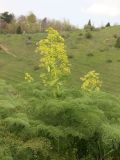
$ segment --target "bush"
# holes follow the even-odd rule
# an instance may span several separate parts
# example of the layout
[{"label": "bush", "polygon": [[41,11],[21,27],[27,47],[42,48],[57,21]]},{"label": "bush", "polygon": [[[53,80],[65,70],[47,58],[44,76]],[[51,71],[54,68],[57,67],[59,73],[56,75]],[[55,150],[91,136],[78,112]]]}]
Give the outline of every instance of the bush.
[{"label": "bush", "polygon": [[93,53],[88,53],[87,56],[89,57],[93,57],[94,56]]},{"label": "bush", "polygon": [[23,32],[21,26],[18,26],[16,30],[17,35],[18,34],[22,34]]},{"label": "bush", "polygon": [[120,48],[120,37],[118,37],[116,41],[115,47],[118,48]]},{"label": "bush", "polygon": [[109,22],[104,26],[106,27],[110,27],[111,26]]},{"label": "bush", "polygon": [[85,35],[85,36],[87,39],[91,39],[92,38],[92,34],[90,32],[86,32]]},{"label": "bush", "polygon": [[34,71],[36,71],[40,69],[41,68],[37,65],[35,66],[34,67]]},{"label": "bush", "polygon": [[75,57],[72,55],[73,54],[69,55],[68,56],[69,59],[73,59]]},{"label": "bush", "polygon": [[112,61],[113,60],[109,59],[105,62],[110,63],[112,63]]},{"label": "bush", "polygon": [[83,35],[82,31],[80,34],[79,32],[79,36],[83,36]]},{"label": "bush", "polygon": [[33,38],[30,36],[28,36],[28,40],[31,40]]},{"label": "bush", "polygon": [[115,34],[113,36],[115,39],[119,37],[117,36],[119,35]]},{"label": "bush", "polygon": [[[53,140],[54,138],[54,148],[56,148],[59,139],[59,150],[64,154],[70,150],[71,152],[66,159],[70,159],[74,160],[73,156],[74,154],[81,159],[91,155],[91,159],[96,159],[100,154],[101,160],[111,149],[113,144],[119,143],[120,139],[120,127],[116,127],[117,123],[115,122],[119,122],[119,118],[120,114],[119,112],[120,108],[120,100],[115,97],[108,94],[95,92],[90,95],[80,95],[79,97],[75,98],[72,97],[72,93],[69,98],[68,96],[62,100],[51,99],[51,100],[45,102],[41,107],[37,107],[35,113],[34,113],[42,123],[37,126],[37,132],[40,137],[41,135]],[[77,150],[73,155],[73,149]],[[95,149],[98,147],[100,149]],[[115,140],[117,137],[117,141]]]},{"label": "bush", "polygon": [[10,132],[15,132],[16,134],[21,132],[23,130],[30,127],[29,123],[25,120],[21,119],[23,118],[17,118],[9,117],[5,119],[5,122],[7,126],[8,130],[12,131]]}]

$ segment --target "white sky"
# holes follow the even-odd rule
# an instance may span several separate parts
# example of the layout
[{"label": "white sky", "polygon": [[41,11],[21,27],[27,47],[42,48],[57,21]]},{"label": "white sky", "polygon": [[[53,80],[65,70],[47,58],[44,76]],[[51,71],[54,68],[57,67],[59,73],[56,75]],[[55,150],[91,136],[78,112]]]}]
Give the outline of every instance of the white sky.
[{"label": "white sky", "polygon": [[76,25],[82,26],[90,19],[92,20],[93,24],[97,25],[96,26],[100,25],[105,24],[109,21],[110,22],[113,24],[120,24],[120,0],[0,0],[0,13],[6,11],[12,12],[16,15],[18,16],[22,14],[27,14],[31,11],[37,15],[37,17],[42,18],[46,17],[50,18],[59,19],[61,20],[65,18],[70,20],[70,22]]}]

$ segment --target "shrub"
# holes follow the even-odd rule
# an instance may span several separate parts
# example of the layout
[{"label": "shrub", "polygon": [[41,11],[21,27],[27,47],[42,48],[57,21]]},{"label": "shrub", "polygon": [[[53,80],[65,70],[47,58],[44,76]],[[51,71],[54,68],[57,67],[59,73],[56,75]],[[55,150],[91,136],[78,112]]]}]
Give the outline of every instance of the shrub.
[{"label": "shrub", "polygon": [[115,34],[113,36],[115,39],[119,37],[117,36],[119,35]]},{"label": "shrub", "polygon": [[62,35],[63,38],[68,39],[70,35],[69,34],[69,33],[64,32]]},{"label": "shrub", "polygon": [[[65,158],[65,160],[69,159],[74,160],[73,155],[74,155],[80,159],[85,158],[91,154],[91,159],[95,159],[100,156],[102,158],[112,149],[114,145],[119,143],[120,139],[120,126],[117,130],[116,124],[118,127],[120,113],[119,114],[120,106],[120,99],[117,98],[111,95],[99,92],[93,92],[87,95],[82,94],[81,95],[79,91],[80,96],[72,98],[72,94],[64,98],[63,100],[51,99],[45,102],[41,107],[37,107],[35,113],[39,120],[43,122],[37,126],[37,130],[38,136],[44,136],[54,141],[54,149],[59,148],[59,152],[65,156],[66,151],[68,153],[68,157]],[[68,93],[72,92],[69,89]],[[107,156],[110,158],[110,155]]]},{"label": "shrub", "polygon": [[92,53],[88,53],[87,56],[90,57],[94,56],[94,54]]},{"label": "shrub", "polygon": [[112,61],[113,60],[109,59],[105,62],[110,63],[112,63]]},{"label": "shrub", "polygon": [[118,48],[120,48],[120,37],[118,37],[116,41],[115,47]]},{"label": "shrub", "polygon": [[17,35],[18,34],[22,34],[23,32],[21,26],[18,26],[16,30]]},{"label": "shrub", "polygon": [[31,40],[33,38],[30,36],[28,36],[28,40]]},{"label": "shrub", "polygon": [[87,39],[91,39],[92,38],[92,34],[90,32],[86,32],[85,35],[85,36]]},{"label": "shrub", "polygon": [[83,33],[79,33],[79,36],[83,36]]},{"label": "shrub", "polygon": [[69,59],[73,59],[75,57],[72,55],[73,54],[69,55],[68,56]]},{"label": "shrub", "polygon": [[105,26],[106,27],[110,27],[111,26],[109,21]]},{"label": "shrub", "polygon": [[101,52],[103,52],[107,49],[105,48],[100,48],[99,51]]},{"label": "shrub", "polygon": [[8,130],[13,131],[11,132],[19,133],[23,130],[30,127],[29,123],[27,121],[20,118],[17,118],[9,117],[5,119],[5,122],[7,126]]},{"label": "shrub", "polygon": [[36,71],[40,69],[41,68],[37,65],[35,66],[34,67],[34,71]]}]

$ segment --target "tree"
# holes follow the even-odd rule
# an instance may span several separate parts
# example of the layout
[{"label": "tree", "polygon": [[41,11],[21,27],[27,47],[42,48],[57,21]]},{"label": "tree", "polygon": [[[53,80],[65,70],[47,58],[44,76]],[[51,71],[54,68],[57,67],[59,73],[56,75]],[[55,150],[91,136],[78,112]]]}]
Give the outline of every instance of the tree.
[{"label": "tree", "polygon": [[22,16],[18,17],[17,22],[21,24],[24,23],[26,23],[26,17],[24,15],[20,15]]},{"label": "tree", "polygon": [[31,12],[27,17],[28,24],[29,23],[36,23],[37,19],[34,13]]},{"label": "tree", "polygon": [[45,17],[41,22],[41,31],[44,32],[46,30],[48,22],[47,18]]},{"label": "tree", "polygon": [[12,14],[8,12],[5,12],[0,14],[0,19],[1,19],[8,23],[11,23],[14,18],[14,14]]},{"label": "tree", "polygon": [[89,19],[88,24],[87,23],[84,27],[84,29],[88,30],[92,30],[91,31],[95,29],[95,28],[91,23],[91,19],[90,21]]},{"label": "tree", "polygon": [[91,20],[89,20],[88,23],[89,26],[93,26],[91,24]]},{"label": "tree", "polygon": [[41,56],[40,63],[40,67],[43,68],[44,72],[45,73],[41,74],[41,77],[43,81],[44,85],[52,88],[54,92],[54,94],[59,93],[60,89],[60,85],[61,86],[63,81],[63,77],[71,73],[70,72],[70,71],[68,59],[65,48],[64,41],[64,40],[57,31],[52,28],[50,28],[47,30],[48,36],[44,39],[42,40],[38,43],[37,52],[39,52]]},{"label": "tree", "polygon": [[18,26],[16,30],[17,35],[18,34],[22,34],[22,30],[21,26]]},{"label": "tree", "polygon": [[105,27],[110,27],[111,26],[109,22],[108,22]]}]

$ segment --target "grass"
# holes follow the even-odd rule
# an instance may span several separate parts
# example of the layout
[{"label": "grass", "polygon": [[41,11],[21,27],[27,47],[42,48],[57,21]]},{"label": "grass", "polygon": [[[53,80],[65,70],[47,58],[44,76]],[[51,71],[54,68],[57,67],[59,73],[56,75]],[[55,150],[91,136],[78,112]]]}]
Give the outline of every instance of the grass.
[{"label": "grass", "polygon": [[[69,58],[71,65],[71,75],[68,79],[67,87],[80,88],[80,77],[87,73],[87,72],[91,70],[95,70],[101,74],[101,78],[103,82],[102,90],[108,92],[119,95],[120,93],[120,77],[119,73],[120,65],[120,49],[114,47],[116,42],[114,35],[120,35],[120,26],[114,26],[91,32],[92,38],[88,40],[85,36],[85,31],[81,30],[70,32],[61,33],[65,38],[65,42],[67,47],[68,55],[72,55],[72,58]],[[40,69],[35,71],[35,67],[39,64],[39,54],[35,53],[36,43],[47,35],[43,33],[37,33],[39,34],[11,35],[0,35],[0,44],[7,46],[8,50],[16,56],[16,58],[9,55],[4,52],[5,51],[0,50],[0,73],[1,73],[0,77],[15,86],[17,84],[21,83],[24,79],[24,73],[29,72],[33,76],[34,76],[37,81],[39,80]],[[30,35],[32,44],[26,44]],[[108,64],[108,60],[112,60],[112,62]],[[88,54],[92,54],[95,56],[88,56]]]}]

